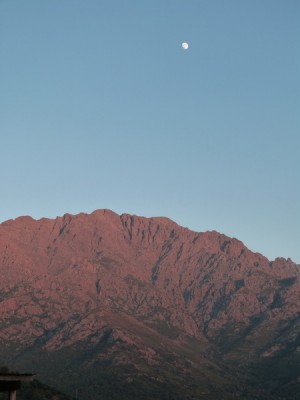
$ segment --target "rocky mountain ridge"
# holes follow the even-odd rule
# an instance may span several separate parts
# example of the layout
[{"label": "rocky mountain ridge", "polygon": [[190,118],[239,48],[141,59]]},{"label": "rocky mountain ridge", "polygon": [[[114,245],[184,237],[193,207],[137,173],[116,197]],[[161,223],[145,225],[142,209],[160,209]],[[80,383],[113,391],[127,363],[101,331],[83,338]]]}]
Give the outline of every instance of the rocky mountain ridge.
[{"label": "rocky mountain ridge", "polygon": [[[22,217],[0,224],[0,335],[3,363],[30,369],[34,360],[40,360],[41,375],[49,383],[71,394],[79,373],[86,376],[82,389],[83,397],[98,393],[97,378],[102,382],[101,390],[108,391],[108,398],[113,398],[108,386],[104,387],[103,379],[112,376],[130,391],[137,379],[141,387],[153,388],[149,398],[163,398],[161,392],[155,396],[155,389],[167,384],[174,399],[181,390],[179,386],[186,382],[187,387],[177,398],[205,398],[211,393],[222,393],[223,398],[251,398],[253,383],[249,377],[255,377],[258,398],[284,398],[288,392],[290,397],[299,389],[300,373],[299,365],[300,357],[300,267],[288,259],[279,258],[271,262],[260,254],[251,252],[240,241],[216,232],[197,233],[182,227],[167,218],[146,218],[124,214],[120,216],[109,210],[98,210],[90,214],[66,215],[53,219],[35,220],[29,217]],[[87,376],[91,376],[91,369],[95,370],[93,393]],[[294,364],[287,376],[283,373],[289,363]],[[273,367],[274,380],[269,373],[269,364]],[[258,370],[261,378],[255,375]]]}]

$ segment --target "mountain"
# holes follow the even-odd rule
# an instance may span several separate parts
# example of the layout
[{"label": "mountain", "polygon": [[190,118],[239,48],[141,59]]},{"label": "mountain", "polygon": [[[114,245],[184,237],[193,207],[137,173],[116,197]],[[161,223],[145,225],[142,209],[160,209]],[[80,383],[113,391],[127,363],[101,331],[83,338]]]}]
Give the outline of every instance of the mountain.
[{"label": "mountain", "polygon": [[52,220],[46,218],[35,220],[30,217],[22,217],[0,224],[0,325],[1,363],[16,369],[37,373],[40,380],[72,396],[86,399],[92,396],[101,399],[207,399],[298,399],[300,386],[300,267],[289,259],[279,258],[271,262],[265,257],[246,248],[242,242],[214,231],[201,233],[191,231],[166,218],[146,218],[124,214],[120,216],[108,210],[97,210],[91,214],[65,215]]}]

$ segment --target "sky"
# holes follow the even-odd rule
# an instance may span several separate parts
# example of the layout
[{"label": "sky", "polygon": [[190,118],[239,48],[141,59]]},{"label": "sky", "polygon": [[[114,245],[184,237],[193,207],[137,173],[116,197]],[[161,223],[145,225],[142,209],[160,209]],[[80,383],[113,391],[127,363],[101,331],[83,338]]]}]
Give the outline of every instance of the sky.
[{"label": "sky", "polygon": [[[282,256],[300,263],[300,50],[300,1],[294,0],[0,0],[0,222],[23,215],[52,218],[68,213],[73,214],[107,208],[116,212],[147,216],[165,216],[195,231],[215,230],[239,239],[253,251],[261,253],[271,259]],[[183,50],[180,43],[189,42],[189,50]]]}]

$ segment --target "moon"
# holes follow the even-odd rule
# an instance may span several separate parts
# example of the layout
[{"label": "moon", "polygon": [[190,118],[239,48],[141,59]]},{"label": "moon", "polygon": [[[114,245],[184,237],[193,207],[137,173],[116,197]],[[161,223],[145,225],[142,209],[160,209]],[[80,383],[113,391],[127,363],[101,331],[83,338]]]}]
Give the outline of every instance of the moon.
[{"label": "moon", "polygon": [[189,44],[187,42],[183,42],[182,45],[181,45],[184,50],[187,50],[189,48]]}]

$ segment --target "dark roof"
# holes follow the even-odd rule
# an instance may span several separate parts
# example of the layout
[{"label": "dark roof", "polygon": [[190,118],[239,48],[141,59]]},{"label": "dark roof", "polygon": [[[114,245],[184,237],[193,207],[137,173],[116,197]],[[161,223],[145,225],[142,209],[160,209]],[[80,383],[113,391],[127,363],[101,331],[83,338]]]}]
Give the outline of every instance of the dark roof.
[{"label": "dark roof", "polygon": [[34,378],[32,377],[36,374],[26,373],[0,373],[0,381],[30,381]]}]

